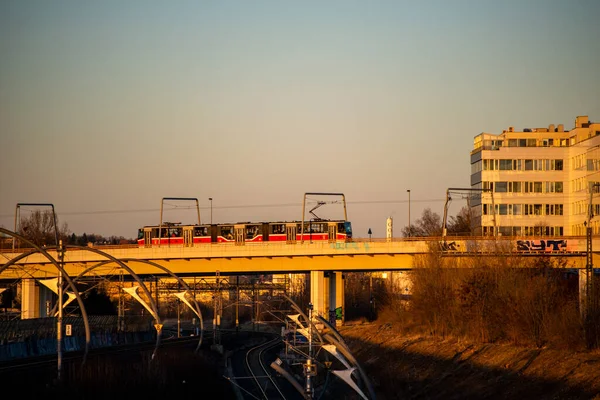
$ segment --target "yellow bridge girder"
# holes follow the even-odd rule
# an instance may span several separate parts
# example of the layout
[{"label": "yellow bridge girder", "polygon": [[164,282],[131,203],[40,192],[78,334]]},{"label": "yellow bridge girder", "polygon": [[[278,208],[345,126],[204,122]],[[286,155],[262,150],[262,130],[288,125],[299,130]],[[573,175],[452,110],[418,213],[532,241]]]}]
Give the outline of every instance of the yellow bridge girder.
[{"label": "yellow bridge girder", "polygon": [[[118,259],[129,259],[146,260],[158,263],[178,275],[213,275],[217,271],[223,274],[267,274],[272,273],[322,271],[361,271],[410,269],[414,267],[415,256],[429,253],[433,249],[448,257],[492,255],[502,252],[525,255],[568,256],[579,269],[585,266],[585,237],[518,241],[510,240],[471,239],[441,240],[437,237],[424,240],[405,240],[389,241],[383,240],[327,243],[255,243],[243,245],[225,244],[205,244],[188,247],[180,245],[155,247],[119,246],[100,246],[96,248]],[[56,269],[42,254],[36,253],[23,258],[0,274],[0,279],[21,278],[25,277],[42,278],[58,275]],[[70,276],[76,276],[92,266],[107,261],[102,255],[79,249],[67,249],[64,259],[65,269]],[[131,261],[126,264],[140,275],[162,273],[155,267],[142,263]],[[95,269],[91,275],[114,275],[120,266],[113,262]],[[2,253],[4,263],[0,262],[0,267],[26,250]],[[57,260],[56,251],[49,248],[48,253]],[[600,242],[593,248],[600,248]]]}]

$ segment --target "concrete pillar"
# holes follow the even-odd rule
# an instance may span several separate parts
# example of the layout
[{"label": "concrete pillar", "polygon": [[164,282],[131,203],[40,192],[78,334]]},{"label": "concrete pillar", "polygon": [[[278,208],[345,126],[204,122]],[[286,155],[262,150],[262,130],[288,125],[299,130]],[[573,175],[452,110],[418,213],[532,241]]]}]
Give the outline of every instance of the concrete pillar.
[{"label": "concrete pillar", "polygon": [[44,285],[36,285],[36,280],[31,278],[24,278],[21,282],[21,319],[27,319],[49,317],[54,315],[49,315],[56,300],[56,294]]},{"label": "concrete pillar", "polygon": [[333,273],[328,271],[324,273],[324,282],[323,280],[324,292],[323,294],[324,298],[324,309],[325,313],[321,316],[327,320],[329,320],[330,306],[330,283],[331,279],[329,278],[333,276]]},{"label": "concrete pillar", "polygon": [[40,316],[39,307],[39,289],[36,285],[35,279],[27,278],[21,279],[21,319],[28,319],[37,318]]},{"label": "concrete pillar", "polygon": [[[330,317],[329,321],[337,326],[341,326],[343,324],[345,307],[344,300],[344,288],[343,273],[340,271],[336,272],[331,272],[329,280],[329,305]],[[335,317],[340,313],[342,318],[341,320]],[[331,319],[335,318],[335,322]],[[335,311],[339,309],[339,311]]]},{"label": "concrete pillar", "polygon": [[325,284],[324,271],[310,271],[310,300],[313,305],[313,315],[318,315],[328,319],[328,314],[327,299],[325,295]]}]

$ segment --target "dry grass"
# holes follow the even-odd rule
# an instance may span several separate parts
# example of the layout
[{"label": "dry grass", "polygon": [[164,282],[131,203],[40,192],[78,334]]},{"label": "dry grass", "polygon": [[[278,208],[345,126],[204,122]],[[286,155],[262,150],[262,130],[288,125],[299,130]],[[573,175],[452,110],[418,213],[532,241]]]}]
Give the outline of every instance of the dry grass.
[{"label": "dry grass", "polygon": [[448,336],[444,339],[437,337],[406,333],[405,327],[398,322],[384,322],[380,319],[374,323],[360,324],[342,327],[340,331],[363,367],[367,372],[376,391],[378,399],[483,399],[600,399],[600,351],[577,352],[547,348],[527,347],[505,344],[474,343],[465,339]]}]

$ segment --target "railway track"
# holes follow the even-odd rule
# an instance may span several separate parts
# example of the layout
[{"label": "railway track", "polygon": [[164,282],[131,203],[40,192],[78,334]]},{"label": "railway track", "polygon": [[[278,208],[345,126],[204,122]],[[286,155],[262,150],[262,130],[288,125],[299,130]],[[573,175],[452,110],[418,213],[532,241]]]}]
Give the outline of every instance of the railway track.
[{"label": "railway track", "polygon": [[273,370],[270,368],[270,364],[274,359],[274,357],[269,357],[270,351],[281,346],[281,339],[277,337],[276,338],[251,348],[246,352],[245,361],[247,370],[254,382],[260,396],[257,398],[264,399],[288,399],[279,387],[278,383],[272,374]]}]

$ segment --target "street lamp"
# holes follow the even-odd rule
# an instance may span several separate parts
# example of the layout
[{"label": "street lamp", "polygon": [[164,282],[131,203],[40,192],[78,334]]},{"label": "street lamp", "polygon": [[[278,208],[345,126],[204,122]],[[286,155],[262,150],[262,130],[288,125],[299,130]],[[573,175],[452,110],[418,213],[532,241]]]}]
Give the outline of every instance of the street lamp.
[{"label": "street lamp", "polygon": [[411,226],[410,209],[410,196],[411,190],[409,189],[407,190],[408,196],[408,237],[411,237]]},{"label": "street lamp", "polygon": [[213,220],[212,215],[213,217],[212,208],[212,202],[213,198],[211,197],[209,198],[210,204],[210,224],[212,225]]}]

